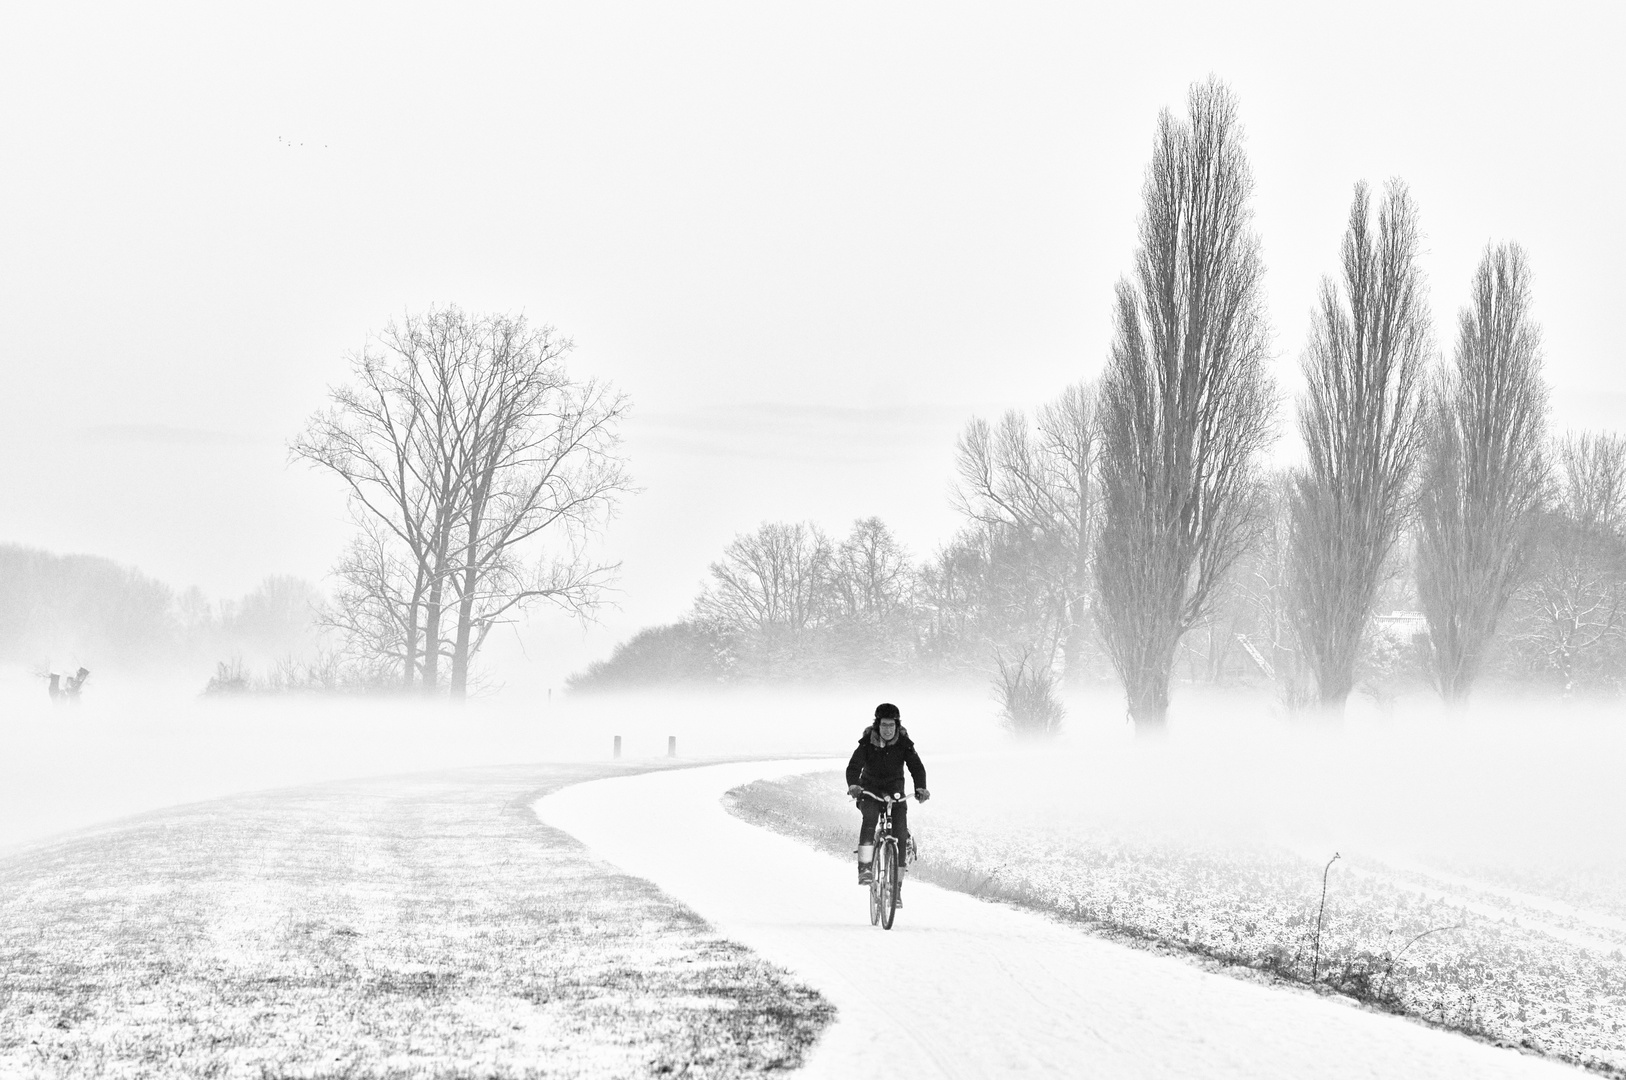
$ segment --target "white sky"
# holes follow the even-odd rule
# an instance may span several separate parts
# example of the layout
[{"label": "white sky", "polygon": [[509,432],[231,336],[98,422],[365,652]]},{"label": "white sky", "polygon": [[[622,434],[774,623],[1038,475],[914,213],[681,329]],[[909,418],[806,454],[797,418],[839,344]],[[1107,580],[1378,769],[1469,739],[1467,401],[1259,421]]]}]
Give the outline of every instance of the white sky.
[{"label": "white sky", "polygon": [[1333,266],[1353,182],[1403,176],[1421,204],[1439,342],[1448,348],[1470,273],[1487,239],[1517,239],[1530,250],[1558,425],[1616,425],[1626,398],[1617,325],[1626,283],[1626,87],[1620,76],[1626,4],[1181,4],[1099,13],[1084,5],[672,4],[13,6],[0,36],[0,539],[111,556],[174,584],[236,596],[273,571],[321,580],[346,537],[342,495],[330,481],[286,462],[286,444],[345,371],[344,357],[393,315],[439,303],[524,312],[576,339],[576,369],[615,380],[636,402],[626,444],[640,485],[606,540],[624,566],[622,609],[586,633],[552,620],[526,633],[534,681],[550,685],[639,626],[680,617],[722,546],[764,520],[810,518],[839,533],[857,516],[880,514],[922,555],[954,529],[945,498],[954,436],[969,416],[1033,405],[1099,368],[1107,350],[1112,282],[1130,266],[1138,192],[1157,113],[1212,70],[1237,90],[1248,135],[1281,377],[1290,388],[1317,280]]}]

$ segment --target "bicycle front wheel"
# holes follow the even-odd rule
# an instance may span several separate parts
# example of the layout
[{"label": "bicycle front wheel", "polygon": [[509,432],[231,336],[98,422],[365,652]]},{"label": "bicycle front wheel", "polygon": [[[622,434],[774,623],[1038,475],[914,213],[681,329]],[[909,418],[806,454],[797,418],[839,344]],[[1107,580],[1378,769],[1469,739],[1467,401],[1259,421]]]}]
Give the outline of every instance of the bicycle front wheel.
[{"label": "bicycle front wheel", "polygon": [[897,851],[895,842],[890,841],[877,847],[876,854],[875,878],[880,884],[880,923],[883,929],[890,930],[894,922],[896,907],[898,875]]}]

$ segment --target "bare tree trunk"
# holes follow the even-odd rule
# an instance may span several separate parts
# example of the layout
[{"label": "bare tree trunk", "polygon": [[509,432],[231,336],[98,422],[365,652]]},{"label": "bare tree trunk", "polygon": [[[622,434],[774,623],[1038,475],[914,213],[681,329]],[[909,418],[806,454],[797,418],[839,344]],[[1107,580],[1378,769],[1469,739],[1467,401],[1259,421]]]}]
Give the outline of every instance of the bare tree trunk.
[{"label": "bare tree trunk", "polygon": [[418,674],[420,641],[422,633],[419,622],[419,616],[424,607],[423,598],[426,586],[426,571],[421,561],[415,569],[414,587],[406,610],[402,682],[402,689],[408,691],[412,689]]},{"label": "bare tree trunk", "polygon": [[478,583],[478,569],[472,562],[464,571],[464,587],[466,591],[459,601],[457,630],[454,644],[450,684],[450,693],[454,700],[466,699],[475,594],[474,590]]},{"label": "bare tree trunk", "polygon": [[432,580],[425,609],[422,678],[422,692],[430,697],[439,691],[439,664],[441,649],[441,622],[443,614],[443,576],[437,573]]},{"label": "bare tree trunk", "polygon": [[1249,205],[1252,183],[1230,90],[1213,81],[1192,87],[1184,123],[1163,111],[1147,177],[1135,274],[1118,285],[1116,331],[1100,400],[1102,523],[1096,563],[1103,637],[1125,687],[1130,715],[1140,730],[1160,729],[1166,721],[1172,663],[1182,635],[1206,617],[1216,587],[1251,537],[1250,490],[1256,458],[1272,434],[1274,391],[1265,369],[1267,347],[1260,282],[1262,271]]},{"label": "bare tree trunk", "polygon": [[454,643],[450,685],[451,696],[455,700],[466,699],[471,639],[477,590],[480,583],[480,561],[479,556],[485,505],[485,494],[482,489],[471,501],[459,590],[458,616]]},{"label": "bare tree trunk", "polygon": [[1178,638],[1168,637],[1157,640],[1148,633],[1144,651],[1123,667],[1127,709],[1136,726],[1137,734],[1154,734],[1166,728],[1169,701],[1169,676],[1178,646]]},{"label": "bare tree trunk", "polygon": [[1322,710],[1339,715],[1354,684],[1355,668],[1383,569],[1403,525],[1407,492],[1421,442],[1421,381],[1429,340],[1426,299],[1416,260],[1420,239],[1415,210],[1403,185],[1392,183],[1380,209],[1376,236],[1372,232],[1367,185],[1357,185],[1342,248],[1344,296],[1326,279],[1303,363],[1308,390],[1298,414],[1310,461],[1295,474],[1290,500],[1291,614],[1295,635],[1315,677]]}]

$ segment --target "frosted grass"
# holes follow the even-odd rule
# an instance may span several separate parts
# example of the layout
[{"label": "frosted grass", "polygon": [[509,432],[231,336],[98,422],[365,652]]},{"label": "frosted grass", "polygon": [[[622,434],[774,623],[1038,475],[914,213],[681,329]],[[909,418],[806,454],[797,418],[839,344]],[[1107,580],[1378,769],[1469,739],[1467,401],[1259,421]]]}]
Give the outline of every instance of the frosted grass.
[{"label": "frosted grass", "polygon": [[820,998],[728,941],[652,886],[589,859],[575,841],[536,822],[529,803],[560,784],[619,771],[607,766],[516,766],[270,792],[163,811],[46,844],[0,862],[0,1075],[26,1077],[261,1076],[741,1077],[792,1067],[830,1015]]}]

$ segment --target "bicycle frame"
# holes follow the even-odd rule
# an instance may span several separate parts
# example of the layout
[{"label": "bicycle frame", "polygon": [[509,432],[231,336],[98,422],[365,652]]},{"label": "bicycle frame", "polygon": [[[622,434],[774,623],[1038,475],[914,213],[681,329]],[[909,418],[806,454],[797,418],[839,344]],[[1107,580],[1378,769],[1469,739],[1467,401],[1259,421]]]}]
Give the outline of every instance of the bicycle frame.
[{"label": "bicycle frame", "polygon": [[864,790],[863,795],[882,804],[873,839],[875,853],[869,895],[869,909],[872,925],[879,923],[884,929],[891,930],[895,916],[900,867],[898,838],[893,834],[892,809],[894,804],[905,801],[906,797],[902,795],[879,796]]}]

